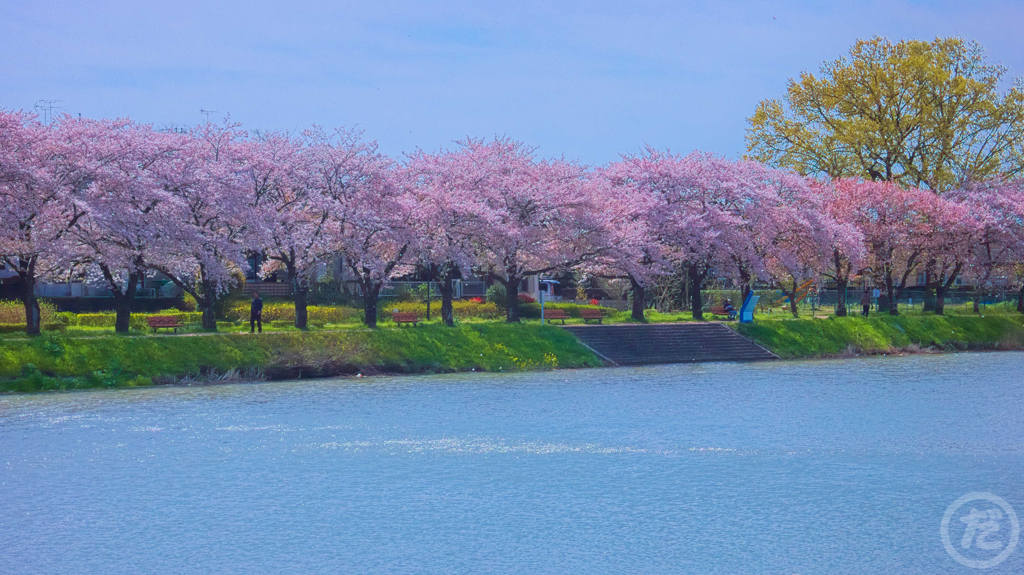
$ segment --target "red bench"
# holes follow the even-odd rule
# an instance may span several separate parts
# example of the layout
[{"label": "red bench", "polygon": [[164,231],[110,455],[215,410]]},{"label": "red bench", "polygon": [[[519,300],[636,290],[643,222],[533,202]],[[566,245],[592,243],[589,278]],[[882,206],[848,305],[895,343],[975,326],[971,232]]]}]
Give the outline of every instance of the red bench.
[{"label": "red bench", "polygon": [[735,318],[736,312],[734,309],[732,312],[726,310],[725,306],[714,306],[709,310],[713,316],[725,316],[731,320]]},{"label": "red bench", "polygon": [[561,320],[563,325],[565,324],[565,320],[570,318],[569,317],[564,310],[556,309],[550,310],[544,310],[543,318],[546,320]]},{"label": "red bench", "polygon": [[184,324],[180,323],[176,317],[172,316],[153,316],[147,318],[147,323],[149,327],[153,329],[154,333],[161,328],[168,328],[173,329],[175,334],[178,327],[184,327]]},{"label": "red bench", "polygon": [[393,312],[392,316],[393,322],[399,325],[406,323],[411,323],[415,327],[420,321],[416,313],[414,312]]},{"label": "red bench", "polygon": [[596,320],[600,324],[604,317],[603,312],[598,309],[594,309],[584,308],[579,311],[585,323],[589,323],[590,320]]}]

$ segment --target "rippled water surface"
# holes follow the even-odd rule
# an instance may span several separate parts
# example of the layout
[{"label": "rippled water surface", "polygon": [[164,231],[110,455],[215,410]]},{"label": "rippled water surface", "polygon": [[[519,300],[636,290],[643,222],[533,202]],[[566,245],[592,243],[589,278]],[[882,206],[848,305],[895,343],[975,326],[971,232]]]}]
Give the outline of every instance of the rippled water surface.
[{"label": "rippled water surface", "polygon": [[[800,362],[686,365],[537,373],[328,380],[219,386],[0,396],[0,574],[413,573],[968,573],[944,551],[939,526],[947,506],[969,491],[993,492],[1024,513],[1024,353],[996,353]],[[1024,541],[1003,564],[987,573],[1024,573]]]}]

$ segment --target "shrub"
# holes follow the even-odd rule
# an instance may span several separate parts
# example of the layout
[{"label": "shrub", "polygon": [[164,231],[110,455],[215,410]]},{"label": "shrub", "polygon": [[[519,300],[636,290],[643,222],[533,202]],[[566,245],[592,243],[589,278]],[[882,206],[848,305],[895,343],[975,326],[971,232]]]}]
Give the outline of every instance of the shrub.
[{"label": "shrub", "polygon": [[[453,305],[453,315],[459,319],[475,318],[482,319],[496,319],[502,317],[504,312],[492,302],[483,302],[472,300],[454,300]],[[378,320],[390,319],[392,311],[396,309],[401,312],[414,312],[422,318],[426,316],[426,304],[422,302],[411,302],[383,301],[378,304]],[[431,306],[433,317],[440,317],[440,305],[435,303]]]},{"label": "shrub", "polygon": [[195,299],[191,294],[185,293],[182,298],[181,302],[179,305],[181,311],[191,312],[195,312],[197,308],[197,303]]},{"label": "shrub", "polygon": [[507,308],[507,292],[504,286],[497,284],[492,284],[486,291],[486,301],[494,304],[499,308],[503,309]]},{"label": "shrub", "polygon": [[[362,311],[354,308],[338,306],[307,306],[307,318],[309,323],[330,324],[357,323],[362,318]],[[294,303],[285,301],[264,302],[262,317],[264,322],[281,321],[286,321],[294,324],[295,316]],[[225,311],[225,318],[232,321],[249,321],[250,313],[250,303],[246,302],[236,302]]]},{"label": "shrub", "polygon": [[518,297],[520,303],[534,303],[538,300],[527,294],[524,294],[520,293]]},{"label": "shrub", "polygon": [[[0,301],[0,324],[25,324],[26,320],[23,304],[19,301]],[[58,312],[53,304],[46,302],[40,302],[40,315],[41,323],[53,323],[58,321],[57,316]]]}]

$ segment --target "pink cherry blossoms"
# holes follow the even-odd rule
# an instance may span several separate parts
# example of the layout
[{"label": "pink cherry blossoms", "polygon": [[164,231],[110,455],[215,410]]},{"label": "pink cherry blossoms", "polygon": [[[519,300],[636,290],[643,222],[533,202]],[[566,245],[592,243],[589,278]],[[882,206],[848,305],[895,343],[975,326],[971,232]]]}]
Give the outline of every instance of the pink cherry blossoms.
[{"label": "pink cherry blossoms", "polygon": [[[109,121],[62,117],[46,126],[25,112],[0,112],[0,261],[19,278],[29,334],[40,332],[36,284],[75,275],[103,283],[114,294],[118,331],[126,331],[139,278],[160,274],[196,299],[206,328],[215,330],[218,305],[245,273],[286,273],[296,308],[296,326],[306,327],[306,297],[319,269],[340,258],[363,298],[365,324],[375,326],[379,294],[392,280],[420,269],[440,283],[443,322],[452,325],[452,281],[473,273],[505,287],[508,295],[507,321],[517,321],[519,283],[528,276],[573,270],[584,276],[627,279],[633,294],[633,319],[643,320],[646,290],[660,277],[682,273],[690,280],[691,309],[700,318],[703,286],[707,278],[730,278],[746,292],[757,283],[782,291],[794,302],[798,286],[821,279],[833,280],[842,293],[855,276],[872,277],[894,303],[918,272],[935,279],[939,314],[944,296],[958,276],[983,287],[999,278],[1019,283],[1024,257],[1024,184],[1019,180],[968,183],[942,195],[883,182],[843,181],[821,182],[749,161],[736,161],[700,152],[684,155],[649,148],[606,166],[588,167],[567,160],[541,158],[528,144],[508,139],[467,139],[435,154],[417,150],[399,161],[386,157],[359,132],[313,128],[299,134],[248,133],[235,124],[204,124],[184,133],[164,133],[126,119]],[[247,270],[251,254],[260,254],[261,269]]]}]

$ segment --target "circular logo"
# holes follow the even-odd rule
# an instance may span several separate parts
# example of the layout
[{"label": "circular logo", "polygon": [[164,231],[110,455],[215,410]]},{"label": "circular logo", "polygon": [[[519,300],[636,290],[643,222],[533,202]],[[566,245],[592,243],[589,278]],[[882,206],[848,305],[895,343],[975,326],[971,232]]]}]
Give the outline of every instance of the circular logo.
[{"label": "circular logo", "polygon": [[[1003,562],[1013,551],[1017,545],[1020,533],[1020,525],[1014,510],[1004,499],[991,493],[983,492],[973,492],[960,497],[948,507],[942,519],[940,531],[943,544],[948,554],[955,560],[966,567],[982,569],[993,567]],[[963,526],[962,536],[957,541],[951,540],[950,533],[951,522],[957,534]],[[978,549],[970,555],[981,558],[969,558],[962,553],[971,549]],[[978,505],[964,506],[977,501]],[[1009,527],[1009,534],[1007,539],[1007,523]]]}]

